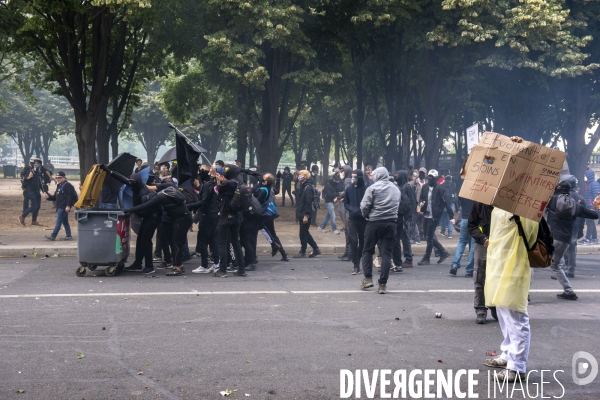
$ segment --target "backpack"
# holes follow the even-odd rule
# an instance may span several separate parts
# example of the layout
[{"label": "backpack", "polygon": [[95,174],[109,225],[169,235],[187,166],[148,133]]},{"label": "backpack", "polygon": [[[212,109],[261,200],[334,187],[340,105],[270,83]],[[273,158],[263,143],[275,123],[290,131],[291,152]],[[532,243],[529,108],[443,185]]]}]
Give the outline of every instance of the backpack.
[{"label": "backpack", "polygon": [[251,188],[239,182],[231,200],[230,207],[233,212],[241,212],[249,209],[252,205],[252,197],[253,197]]},{"label": "backpack", "polygon": [[321,192],[315,185],[311,185],[313,186],[314,193],[312,203],[312,211],[315,212],[320,208],[320,204]]},{"label": "backpack", "polygon": [[555,210],[556,215],[561,218],[574,218],[577,210],[577,204],[575,200],[568,194],[559,194],[556,201]]},{"label": "backpack", "polygon": [[243,211],[244,218],[255,219],[259,217],[263,214],[263,208],[260,203],[256,197],[252,196],[250,200],[251,201],[251,205]]},{"label": "backpack", "polygon": [[539,224],[536,241],[530,247],[526,240],[524,231],[519,216],[513,215],[511,219],[514,219],[518,227],[519,233],[523,240],[528,253],[528,257],[531,268],[545,268],[550,266],[552,262],[552,256],[554,251],[553,238],[549,227],[544,217],[543,216]]},{"label": "backpack", "polygon": [[400,200],[398,210],[398,214],[399,216],[410,215],[412,211],[411,203],[409,198],[407,195],[403,194],[401,190],[400,191]]},{"label": "backpack", "polygon": [[183,195],[185,199],[186,204],[191,204],[197,202],[198,200],[197,196],[193,190],[184,188],[179,188],[179,190]]},{"label": "backpack", "polygon": [[183,204],[186,202],[186,198],[184,194],[181,190],[176,188],[172,186],[170,186],[158,193],[158,194],[162,194],[167,196],[173,199],[178,204]]}]

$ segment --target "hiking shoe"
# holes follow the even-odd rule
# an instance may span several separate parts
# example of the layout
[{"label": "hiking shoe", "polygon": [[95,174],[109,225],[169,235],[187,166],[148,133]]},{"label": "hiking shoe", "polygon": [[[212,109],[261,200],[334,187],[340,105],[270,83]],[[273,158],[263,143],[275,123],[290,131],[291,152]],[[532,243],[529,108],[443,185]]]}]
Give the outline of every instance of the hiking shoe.
[{"label": "hiking shoe", "polygon": [[25,220],[23,216],[18,216],[18,220],[20,224],[20,225],[25,226],[26,226],[25,224]]},{"label": "hiking shoe", "polygon": [[240,271],[239,270],[235,272],[232,274],[235,276],[245,277],[247,276],[246,272]]},{"label": "hiking shoe", "polygon": [[155,269],[153,268],[144,268],[141,272],[141,274],[145,274],[146,275],[155,273]]},{"label": "hiking shoe", "polygon": [[566,273],[566,277],[572,279],[575,277],[574,272],[568,272],[570,273]]},{"label": "hiking shoe", "polygon": [[403,268],[413,268],[413,263],[411,262],[404,262],[402,265]]},{"label": "hiking shoe", "polygon": [[172,268],[172,263],[168,263],[164,261],[162,262],[161,262],[159,266],[155,268],[160,269],[167,269]]},{"label": "hiking shoe", "polygon": [[473,273],[466,273],[465,276],[467,278],[473,278]]},{"label": "hiking shoe", "polygon": [[333,231],[333,234],[338,235],[340,235],[340,231],[336,229],[336,230]]},{"label": "hiking shoe", "polygon": [[309,256],[309,258],[314,258],[322,254],[321,253],[321,252],[319,248],[317,248],[312,251],[312,252]]},{"label": "hiking shoe", "polygon": [[44,235],[45,238],[52,241],[55,241],[55,237],[54,237],[50,235]]},{"label": "hiking shoe", "polygon": [[361,289],[366,289],[372,287],[373,287],[373,282],[372,278],[364,278],[361,284]]},{"label": "hiking shoe", "polygon": [[487,314],[477,314],[476,321],[477,324],[486,324],[486,322]]},{"label": "hiking shoe", "polygon": [[32,221],[31,224],[33,226],[42,226],[39,222],[35,221]]},{"label": "hiking shoe", "polygon": [[215,277],[226,278],[228,276],[226,272],[222,272],[219,270],[218,270],[213,273],[214,278]]},{"label": "hiking shoe", "polygon": [[359,265],[354,265],[353,270],[351,273],[352,275],[356,275],[358,274],[360,269]]},{"label": "hiking shoe", "polygon": [[381,294],[385,294],[386,292],[386,285],[384,284],[379,284],[378,289],[378,293]]},{"label": "hiking shoe", "polygon": [[199,267],[193,270],[192,269],[192,273],[208,273],[210,272],[208,268],[205,268],[201,266],[199,266]]},{"label": "hiking shoe", "polygon": [[490,307],[489,310],[490,308],[491,316],[497,321],[498,321],[498,317],[496,309],[496,307]]},{"label": "hiking shoe", "polygon": [[521,373],[507,369],[504,369],[504,370],[496,374],[496,376],[499,382],[503,382],[512,383],[519,380],[522,381],[526,381],[526,375],[525,373]]},{"label": "hiking shoe", "polygon": [[64,241],[68,241],[73,240],[72,236],[66,236],[68,237],[61,238],[58,240]]},{"label": "hiking shoe", "polygon": [[492,359],[486,359],[485,361],[485,365],[489,367],[498,368],[506,368],[507,366],[507,361],[503,360],[500,356]]},{"label": "hiking shoe", "polygon": [[456,276],[458,269],[459,268],[457,268],[453,266],[452,266],[449,272],[451,275]]},{"label": "hiking shoe", "polygon": [[570,293],[563,292],[563,293],[557,295],[557,296],[559,299],[570,300],[577,300],[578,298],[578,297],[574,292]]},{"label": "hiking shoe", "polygon": [[293,256],[293,258],[304,258],[306,257],[306,253],[305,252],[301,252]]},{"label": "hiking shoe", "polygon": [[422,259],[422,260],[418,262],[418,265],[430,265],[430,260],[426,259]]},{"label": "hiking shoe", "polygon": [[451,255],[450,254],[447,250],[446,252],[441,254],[437,262],[439,264],[440,264]]}]

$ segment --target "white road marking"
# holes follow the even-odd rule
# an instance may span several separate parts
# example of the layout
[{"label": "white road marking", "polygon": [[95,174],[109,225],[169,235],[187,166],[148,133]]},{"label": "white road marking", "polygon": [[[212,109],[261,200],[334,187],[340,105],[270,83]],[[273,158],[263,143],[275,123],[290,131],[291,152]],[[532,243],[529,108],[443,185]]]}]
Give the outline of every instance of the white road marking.
[{"label": "white road marking", "polygon": [[[17,298],[41,298],[64,297],[116,297],[120,296],[124,297],[143,296],[169,296],[192,295],[266,295],[273,294],[277,295],[282,294],[342,294],[365,293],[372,293],[373,290],[368,291],[358,290],[317,290],[313,291],[218,291],[202,292],[198,291],[184,292],[141,292],[107,293],[69,293],[47,294],[28,294],[6,295],[0,295],[0,299]],[[414,290],[388,290],[387,293],[402,293],[406,294],[419,293],[473,293],[473,290],[459,289],[424,289],[420,290],[416,289]],[[532,289],[529,293],[536,293],[559,292],[559,290],[553,289]],[[600,289],[578,289],[576,293],[600,293]]]}]

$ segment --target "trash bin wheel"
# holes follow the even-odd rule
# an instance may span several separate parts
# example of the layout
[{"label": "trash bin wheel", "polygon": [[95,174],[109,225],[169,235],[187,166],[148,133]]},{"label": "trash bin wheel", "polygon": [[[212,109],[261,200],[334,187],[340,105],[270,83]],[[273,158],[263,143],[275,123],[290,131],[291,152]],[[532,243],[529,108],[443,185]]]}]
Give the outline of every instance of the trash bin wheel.
[{"label": "trash bin wheel", "polygon": [[97,266],[95,265],[90,265],[88,266],[89,270],[94,271],[96,270]]},{"label": "trash bin wheel", "polygon": [[78,277],[82,277],[86,275],[86,267],[81,266],[76,269],[76,274]]},{"label": "trash bin wheel", "polygon": [[117,271],[117,267],[115,266],[109,266],[105,271],[106,276],[107,276],[111,277],[116,275]]}]

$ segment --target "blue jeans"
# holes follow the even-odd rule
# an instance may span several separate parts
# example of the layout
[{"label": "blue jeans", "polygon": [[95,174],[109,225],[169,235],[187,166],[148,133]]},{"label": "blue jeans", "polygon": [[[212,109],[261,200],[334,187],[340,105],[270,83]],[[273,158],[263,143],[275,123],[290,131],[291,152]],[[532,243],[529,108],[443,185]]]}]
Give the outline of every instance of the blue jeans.
[{"label": "blue jeans", "polygon": [[32,214],[32,221],[37,221],[38,212],[39,212],[41,204],[41,196],[40,192],[33,192],[27,191],[27,196],[31,203],[30,207],[25,210],[22,215],[24,219],[26,217],[30,214]]},{"label": "blue jeans", "polygon": [[460,234],[459,241],[456,248],[455,255],[454,259],[451,265],[456,268],[461,268],[460,261],[462,256],[466,248],[467,244],[469,245],[469,252],[467,265],[466,270],[466,274],[472,274],[474,269],[474,255],[475,241],[469,233],[467,228],[468,224],[468,219],[461,219]]},{"label": "blue jeans", "polygon": [[55,239],[60,230],[61,226],[64,226],[66,235],[67,237],[71,237],[71,231],[70,226],[68,220],[69,213],[66,212],[64,208],[57,208],[57,215],[54,229],[51,235]]},{"label": "blue jeans", "polygon": [[99,207],[101,209],[118,209],[117,204],[116,202],[112,203],[101,203]]},{"label": "blue jeans", "polygon": [[324,229],[329,221],[330,221],[333,232],[337,230],[337,228],[335,220],[335,212],[334,203],[332,202],[330,203],[326,203],[327,209],[327,213],[320,225],[319,228]]},{"label": "blue jeans", "polygon": [[[453,228],[452,230],[452,224],[450,223],[450,219],[454,218],[454,216],[449,216],[447,212],[446,208],[444,208],[440,220],[440,233],[442,234],[448,231],[448,236],[452,235]],[[450,204],[453,211],[455,210],[455,208],[454,204]]]}]

